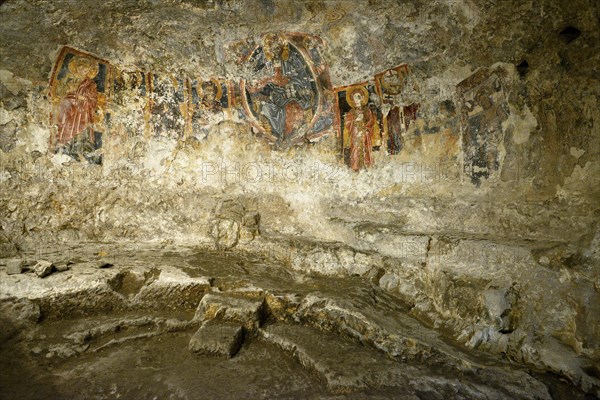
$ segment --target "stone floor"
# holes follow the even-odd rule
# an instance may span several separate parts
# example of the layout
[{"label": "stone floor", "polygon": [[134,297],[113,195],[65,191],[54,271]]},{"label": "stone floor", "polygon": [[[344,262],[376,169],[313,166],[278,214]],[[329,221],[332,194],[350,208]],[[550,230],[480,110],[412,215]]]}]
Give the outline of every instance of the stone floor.
[{"label": "stone floor", "polygon": [[[14,261],[3,260],[0,267],[0,355],[4,369],[0,375],[0,399],[224,399],[241,398],[274,399],[583,399],[592,398],[555,376],[531,370],[472,351],[466,352],[409,315],[409,306],[361,277],[336,278],[301,274],[269,260],[243,253],[226,253],[170,246],[120,246],[98,244],[58,249],[44,249],[43,254],[25,254],[16,271]],[[36,265],[41,256],[55,265],[48,276],[48,265]]]}]

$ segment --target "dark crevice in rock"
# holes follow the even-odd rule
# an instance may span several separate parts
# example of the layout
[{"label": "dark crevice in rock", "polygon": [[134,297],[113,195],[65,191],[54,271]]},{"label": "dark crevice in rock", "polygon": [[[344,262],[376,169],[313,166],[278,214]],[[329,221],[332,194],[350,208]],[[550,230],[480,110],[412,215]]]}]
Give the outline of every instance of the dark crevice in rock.
[{"label": "dark crevice in rock", "polygon": [[577,28],[572,26],[568,26],[560,32],[560,36],[566,43],[570,43],[576,39],[581,35],[581,31]]},{"label": "dark crevice in rock", "polygon": [[516,68],[520,76],[523,77],[528,73],[529,69],[529,64],[527,60],[524,60],[518,64]]}]

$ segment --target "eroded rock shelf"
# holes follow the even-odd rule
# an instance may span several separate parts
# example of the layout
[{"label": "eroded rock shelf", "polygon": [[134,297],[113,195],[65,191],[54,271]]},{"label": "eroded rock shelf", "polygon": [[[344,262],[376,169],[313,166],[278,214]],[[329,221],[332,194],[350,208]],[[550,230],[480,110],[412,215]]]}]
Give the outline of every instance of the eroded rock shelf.
[{"label": "eroded rock shelf", "polygon": [[[163,395],[173,398],[230,398],[250,395],[259,398],[336,398],[337,394],[351,398],[415,398],[552,399],[575,389],[533,365],[528,370],[511,361],[476,351],[469,351],[416,319],[411,307],[363,277],[307,275],[253,253],[233,253],[187,248],[132,245],[107,268],[97,268],[106,264],[93,246],[69,249],[69,261],[59,257],[63,252],[57,249],[55,264],[68,263],[68,269],[40,278],[33,270],[7,275],[6,267],[1,272],[3,356],[12,366],[1,380],[9,394],[33,398],[47,392],[56,398],[123,397],[150,398]],[[592,393],[599,389],[597,378],[582,375],[569,377]],[[24,375],[33,379],[26,388],[13,384]],[[132,369],[140,373],[131,377]]]}]

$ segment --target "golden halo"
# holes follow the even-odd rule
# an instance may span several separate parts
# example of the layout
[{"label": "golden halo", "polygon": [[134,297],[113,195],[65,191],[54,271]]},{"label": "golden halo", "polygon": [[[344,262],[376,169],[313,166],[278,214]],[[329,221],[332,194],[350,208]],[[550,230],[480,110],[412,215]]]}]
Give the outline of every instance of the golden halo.
[{"label": "golden halo", "polygon": [[[356,86],[358,87],[353,87],[347,90],[346,95],[346,100],[351,107],[354,108],[361,107],[367,104],[369,99],[369,93],[367,89],[365,87],[361,86]],[[353,97],[355,92],[360,92],[362,96],[362,103],[358,105],[355,102]]]},{"label": "golden halo", "polygon": [[215,79],[210,80],[215,84],[216,89],[215,98],[216,101],[220,101],[223,95],[223,92],[220,80]]},{"label": "golden halo", "polygon": [[223,91],[220,80],[216,79],[217,78],[213,78],[207,81],[202,81],[200,80],[197,86],[199,96],[203,99],[207,95],[205,92],[205,87],[210,84],[214,89],[214,101],[220,101],[223,95]]},{"label": "golden halo", "polygon": [[87,57],[79,56],[74,56],[69,63],[68,68],[71,73],[80,78],[87,77],[90,79],[94,78],[99,72],[99,67],[98,63],[91,59]]}]

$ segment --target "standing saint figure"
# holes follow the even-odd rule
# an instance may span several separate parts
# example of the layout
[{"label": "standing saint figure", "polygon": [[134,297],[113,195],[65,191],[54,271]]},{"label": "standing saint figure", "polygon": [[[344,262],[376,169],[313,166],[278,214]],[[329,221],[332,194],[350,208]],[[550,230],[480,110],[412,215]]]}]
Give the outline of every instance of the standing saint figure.
[{"label": "standing saint figure", "polygon": [[363,167],[368,167],[373,164],[372,149],[375,143],[379,141],[379,127],[376,117],[372,111],[367,105],[369,98],[369,93],[365,87],[355,87],[348,90],[346,94],[346,100],[352,109],[344,114],[343,143],[344,150],[349,149],[349,165],[353,171],[357,171]]},{"label": "standing saint figure", "polygon": [[399,154],[403,147],[403,140],[402,136],[403,130],[403,114],[398,105],[392,104],[390,109],[386,117],[388,137],[387,141],[388,151],[389,155],[394,155]]},{"label": "standing saint figure", "polygon": [[[96,108],[98,104],[98,94],[96,84],[92,79],[98,74],[99,68],[98,63],[86,57],[76,56],[70,62],[68,66],[69,70],[79,82],[76,90],[68,92],[60,102],[57,119],[58,130],[57,139],[57,144],[62,145],[66,144],[94,123]],[[90,130],[90,141],[93,145],[95,141],[93,130]]]}]

